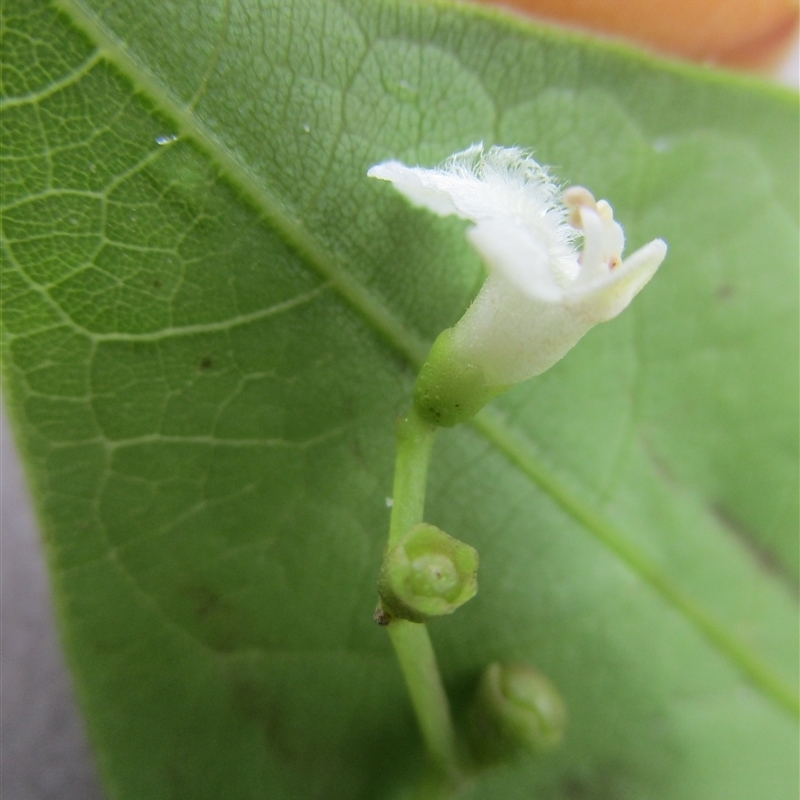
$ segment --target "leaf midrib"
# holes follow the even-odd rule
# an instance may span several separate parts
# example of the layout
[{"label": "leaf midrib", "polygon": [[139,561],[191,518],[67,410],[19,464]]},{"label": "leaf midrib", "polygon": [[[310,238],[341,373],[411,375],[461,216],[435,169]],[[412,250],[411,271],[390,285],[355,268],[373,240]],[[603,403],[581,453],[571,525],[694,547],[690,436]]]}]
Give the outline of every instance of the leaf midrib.
[{"label": "leaf midrib", "polygon": [[[55,0],[56,4],[98,48],[100,57],[110,63],[175,124],[181,136],[191,139],[217,166],[224,175],[261,213],[306,262],[329,281],[331,285],[370,326],[384,337],[415,369],[419,368],[427,355],[429,344],[402,323],[362,285],[326,254],[298,219],[291,214],[194,114],[195,97],[185,105],[170,91],[91,13],[74,0]],[[800,697],[766,664],[669,578],[644,554],[599,513],[582,501],[515,439],[520,433],[511,431],[490,408],[473,421],[474,428],[499,450],[508,461],[617,557],[671,606],[764,695],[785,711],[800,720]]]}]

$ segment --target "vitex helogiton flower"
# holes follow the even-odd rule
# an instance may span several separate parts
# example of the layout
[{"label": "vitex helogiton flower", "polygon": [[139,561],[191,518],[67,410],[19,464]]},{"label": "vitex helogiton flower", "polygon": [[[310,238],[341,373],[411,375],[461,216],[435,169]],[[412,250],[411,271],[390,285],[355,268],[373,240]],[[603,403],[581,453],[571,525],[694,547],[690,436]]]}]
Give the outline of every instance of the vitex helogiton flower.
[{"label": "vitex helogiton flower", "polygon": [[442,216],[453,214],[473,222],[466,235],[487,266],[489,274],[480,291],[459,322],[440,335],[419,375],[415,396],[417,407],[431,422],[450,426],[472,416],[487,400],[515,383],[543,372],[564,356],[591,327],[618,315],[654,274],[666,255],[666,243],[656,238],[623,261],[624,234],[606,200],[597,201],[584,187],[571,187],[562,193],[543,167],[522,149],[473,145],[435,168],[410,167],[393,160],[372,166],[367,175],[389,181],[409,200]]}]

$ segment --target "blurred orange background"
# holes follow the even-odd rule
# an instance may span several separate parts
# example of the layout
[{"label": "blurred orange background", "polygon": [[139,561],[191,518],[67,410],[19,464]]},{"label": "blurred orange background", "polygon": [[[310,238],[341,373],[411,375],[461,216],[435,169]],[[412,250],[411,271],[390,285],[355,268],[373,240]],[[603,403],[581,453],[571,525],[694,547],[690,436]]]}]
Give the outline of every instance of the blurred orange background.
[{"label": "blurred orange background", "polygon": [[541,19],[631,40],[657,52],[693,60],[741,68],[771,69],[778,63],[796,41],[798,26],[798,0],[661,0],[479,0],[487,4],[524,11]]}]

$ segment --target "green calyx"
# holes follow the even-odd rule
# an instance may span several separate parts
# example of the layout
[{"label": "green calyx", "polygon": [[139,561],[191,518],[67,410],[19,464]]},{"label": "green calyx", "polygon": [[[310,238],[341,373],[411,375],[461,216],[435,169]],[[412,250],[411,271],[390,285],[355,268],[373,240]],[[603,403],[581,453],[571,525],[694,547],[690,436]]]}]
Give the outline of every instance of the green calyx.
[{"label": "green calyx", "polygon": [[473,597],[477,591],[478,554],[474,548],[452,537],[433,525],[423,523],[417,525],[386,553],[378,581],[378,588],[383,612],[388,619],[398,618],[416,622],[423,622],[431,617],[449,614]]},{"label": "green calyx", "polygon": [[549,679],[536,670],[524,664],[502,664],[494,662],[486,668],[481,678],[469,715],[471,743],[477,759],[485,763],[504,760],[521,754],[536,755],[557,745],[563,736],[567,718],[565,706],[558,691]]},{"label": "green calyx", "polygon": [[426,421],[437,426],[450,427],[470,419],[491,399],[508,388],[487,385],[483,370],[476,365],[465,362],[453,348],[453,328],[447,328],[437,337],[418,375],[415,387],[414,402],[418,412]]}]

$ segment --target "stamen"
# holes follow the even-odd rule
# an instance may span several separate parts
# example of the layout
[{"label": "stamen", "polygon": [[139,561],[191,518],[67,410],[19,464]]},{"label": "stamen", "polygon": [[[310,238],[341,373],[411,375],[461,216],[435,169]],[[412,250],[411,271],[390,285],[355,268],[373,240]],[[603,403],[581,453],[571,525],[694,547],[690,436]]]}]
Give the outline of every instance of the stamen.
[{"label": "stamen", "polygon": [[581,230],[583,226],[580,211],[583,207],[593,210],[597,210],[597,205],[594,197],[590,191],[584,187],[580,186],[573,186],[564,191],[562,195],[562,203],[570,210],[566,221],[574,228]]},{"label": "stamen", "polygon": [[597,200],[596,209],[601,219],[605,222],[613,222],[613,210],[609,203],[606,200],[602,199],[598,201]]},{"label": "stamen", "polygon": [[597,211],[597,204],[594,197],[590,191],[584,187],[580,186],[572,186],[565,190],[562,195],[562,203],[569,208],[587,207]]},{"label": "stamen", "polygon": [[581,268],[580,281],[592,280],[605,272],[602,249],[603,241],[603,224],[597,212],[586,207],[582,207],[577,210],[580,215],[581,228],[584,232],[584,245],[580,260]]}]

